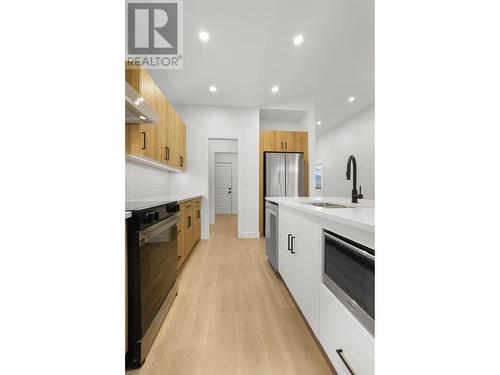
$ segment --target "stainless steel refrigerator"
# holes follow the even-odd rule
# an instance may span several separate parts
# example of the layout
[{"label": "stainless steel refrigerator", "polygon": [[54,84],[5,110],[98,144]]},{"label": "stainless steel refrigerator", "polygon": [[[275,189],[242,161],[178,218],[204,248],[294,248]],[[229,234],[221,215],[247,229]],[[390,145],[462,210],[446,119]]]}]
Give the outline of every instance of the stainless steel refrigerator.
[{"label": "stainless steel refrigerator", "polygon": [[265,197],[282,197],[305,196],[304,188],[305,184],[304,163],[304,157],[302,153],[281,153],[267,152],[265,155]]},{"label": "stainless steel refrigerator", "polygon": [[[305,196],[305,188],[304,157],[302,153],[283,153],[267,152],[265,155],[265,197],[282,197]],[[266,252],[268,259],[275,271],[278,271],[278,266],[279,262],[278,255],[278,214],[277,205],[269,203],[261,202],[265,208],[264,222],[266,245]]]}]

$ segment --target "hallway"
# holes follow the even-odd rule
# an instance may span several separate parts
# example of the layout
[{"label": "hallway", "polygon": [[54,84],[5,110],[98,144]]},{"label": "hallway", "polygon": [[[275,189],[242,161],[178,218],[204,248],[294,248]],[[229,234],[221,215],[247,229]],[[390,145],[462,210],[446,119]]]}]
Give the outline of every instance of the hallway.
[{"label": "hallway", "polygon": [[142,368],[128,373],[132,375],[203,374],[209,375],[222,374],[232,375],[333,374],[282,282],[273,272],[265,256],[263,239],[236,239],[237,215],[217,215],[215,225],[210,226],[211,239],[199,242],[179,275],[179,293]]}]

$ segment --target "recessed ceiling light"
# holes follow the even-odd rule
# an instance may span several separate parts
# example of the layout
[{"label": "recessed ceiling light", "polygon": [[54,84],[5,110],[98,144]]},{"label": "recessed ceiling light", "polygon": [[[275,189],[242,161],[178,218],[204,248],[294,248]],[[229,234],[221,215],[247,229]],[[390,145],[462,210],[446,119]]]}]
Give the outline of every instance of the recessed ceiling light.
[{"label": "recessed ceiling light", "polygon": [[210,86],[209,89],[210,92],[216,92],[217,90],[218,89],[214,86]]},{"label": "recessed ceiling light", "polygon": [[296,45],[298,45],[302,44],[303,40],[304,39],[302,35],[298,35],[293,39],[293,43]]},{"label": "recessed ceiling light", "polygon": [[146,117],[141,115],[138,117],[143,120],[146,120]]},{"label": "recessed ceiling light", "polygon": [[352,102],[355,101],[356,98],[353,96],[348,98],[348,102]]},{"label": "recessed ceiling light", "polygon": [[205,31],[200,31],[198,35],[201,40],[204,41],[208,41],[210,37],[210,35]]},{"label": "recessed ceiling light", "polygon": [[279,91],[279,87],[277,86],[273,86],[271,90],[274,94],[275,93]]},{"label": "recessed ceiling light", "polygon": [[321,121],[317,121],[316,124],[316,125],[320,125],[323,123]]}]

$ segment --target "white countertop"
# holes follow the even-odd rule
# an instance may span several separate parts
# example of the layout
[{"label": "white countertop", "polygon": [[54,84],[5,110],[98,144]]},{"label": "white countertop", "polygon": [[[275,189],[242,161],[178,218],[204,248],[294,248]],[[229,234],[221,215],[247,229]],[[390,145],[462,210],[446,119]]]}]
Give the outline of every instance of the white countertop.
[{"label": "white countertop", "polygon": [[[350,198],[336,197],[266,197],[266,200],[276,203],[283,206],[289,207],[322,217],[322,218],[339,222],[361,229],[371,232],[375,231],[375,200],[360,199],[358,204],[352,204]],[[342,204],[356,207],[350,208],[323,208],[303,203],[306,202],[312,202],[317,201]]]},{"label": "white countertop", "polygon": [[179,194],[162,196],[152,197],[130,200],[126,201],[126,211],[130,211],[144,209],[151,207],[176,201],[179,202],[197,198],[203,195],[199,193],[186,193],[184,194]]}]

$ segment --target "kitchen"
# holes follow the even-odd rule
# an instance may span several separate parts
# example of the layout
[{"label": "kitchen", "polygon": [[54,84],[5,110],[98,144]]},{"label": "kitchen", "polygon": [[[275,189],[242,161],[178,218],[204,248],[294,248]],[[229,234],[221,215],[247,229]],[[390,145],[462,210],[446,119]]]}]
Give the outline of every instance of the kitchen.
[{"label": "kitchen", "polygon": [[2,262],[2,372],[12,374],[271,374],[497,374],[498,303],[496,298],[500,275],[496,249],[499,177],[497,89],[499,60],[495,53],[497,13],[483,2],[452,5],[382,1],[376,7],[373,0],[334,1],[256,0],[127,0],[79,4],[76,13],[57,0],[5,4],[1,26],[9,55],[3,81],[4,139],[1,150],[3,211]]},{"label": "kitchen", "polygon": [[[154,69],[130,60],[125,63],[127,121],[125,126],[127,258],[127,281],[126,366],[129,372],[144,374],[188,372],[196,373],[207,367],[215,373],[249,373],[374,374],[375,321],[374,158],[373,3],[354,4],[343,20],[344,33],[358,21],[366,24],[355,36],[349,35],[350,49],[342,49],[340,39],[332,54],[326,47],[333,42],[323,36],[327,27],[331,33],[340,25],[332,26],[324,15],[344,11],[329,3],[309,10],[311,19],[291,28],[272,8],[266,16],[284,25],[272,36],[243,23],[229,34],[225,16],[191,13],[195,9],[209,11],[209,5],[185,3],[182,8],[184,19],[184,49],[193,59],[184,61],[182,69]],[[252,39],[267,40],[267,47],[244,51],[249,42],[246,30],[252,30]],[[272,63],[262,63],[258,77],[252,64],[272,48]],[[225,14],[242,22],[242,10],[235,5],[227,7]],[[320,196],[315,173],[318,158],[324,170]],[[289,314],[287,322],[297,327],[293,335],[275,317]],[[296,3],[288,9],[298,17],[308,5]],[[309,63],[311,74],[297,78],[297,68]],[[329,68],[341,54],[343,63],[336,72]],[[283,342],[299,340],[300,346],[283,349]],[[331,137],[341,144],[331,151]],[[343,174],[338,174],[339,163],[343,164]],[[219,63],[232,60],[231,67]],[[247,348],[260,348],[247,354]],[[248,61],[248,52],[256,56]]]}]

